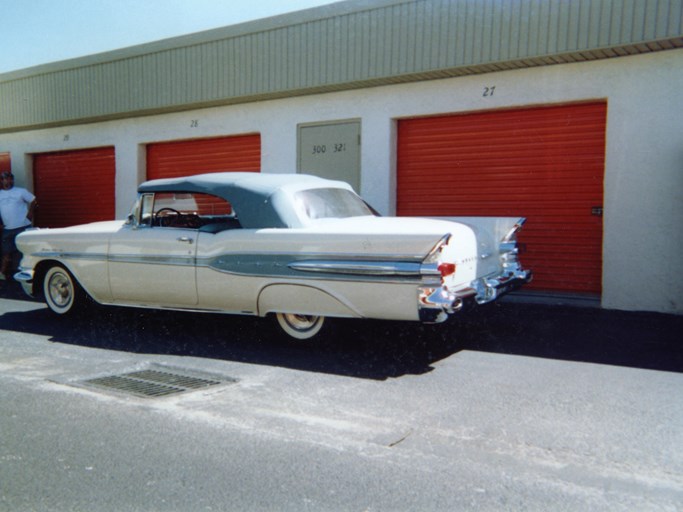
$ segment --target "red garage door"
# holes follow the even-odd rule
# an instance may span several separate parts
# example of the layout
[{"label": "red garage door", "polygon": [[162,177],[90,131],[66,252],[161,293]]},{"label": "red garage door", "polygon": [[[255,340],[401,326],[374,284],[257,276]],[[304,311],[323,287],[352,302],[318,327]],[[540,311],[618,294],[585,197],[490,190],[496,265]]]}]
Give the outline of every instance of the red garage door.
[{"label": "red garage door", "polygon": [[11,164],[10,153],[0,153],[0,172],[9,171],[11,171]]},{"label": "red garage door", "polygon": [[147,146],[147,178],[152,179],[185,176],[203,173],[233,171],[260,171],[261,159],[261,142],[259,134],[244,135],[206,139],[178,141],[152,144]]},{"label": "red garage door", "polygon": [[606,115],[606,102],[591,103],[485,112],[451,116],[403,120],[398,124],[398,215],[419,216],[524,216],[527,222],[520,238],[523,251],[522,262],[536,273],[530,288],[540,290],[600,293],[602,268],[602,218]]},{"label": "red garage door", "polygon": [[33,159],[34,188],[39,206],[35,215],[35,225],[42,227],[61,227],[97,221],[115,219],[115,155],[113,147],[83,150],[36,154]]}]

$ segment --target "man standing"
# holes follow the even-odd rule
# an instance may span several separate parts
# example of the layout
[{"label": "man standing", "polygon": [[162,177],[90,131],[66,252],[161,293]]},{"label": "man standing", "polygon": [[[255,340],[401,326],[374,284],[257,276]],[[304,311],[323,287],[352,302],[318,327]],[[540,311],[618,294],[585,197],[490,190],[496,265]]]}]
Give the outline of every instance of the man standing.
[{"label": "man standing", "polygon": [[9,280],[14,269],[13,259],[18,252],[15,242],[16,236],[32,224],[33,212],[36,205],[36,198],[32,193],[22,187],[14,187],[14,176],[10,171],[0,173],[0,215],[3,227],[2,234],[2,262],[0,272],[5,279]]}]

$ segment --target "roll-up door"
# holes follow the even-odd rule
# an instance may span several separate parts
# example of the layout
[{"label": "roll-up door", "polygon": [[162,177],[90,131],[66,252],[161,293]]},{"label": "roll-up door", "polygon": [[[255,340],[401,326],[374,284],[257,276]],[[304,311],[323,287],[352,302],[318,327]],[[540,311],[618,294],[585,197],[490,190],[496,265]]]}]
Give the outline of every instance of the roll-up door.
[{"label": "roll-up door", "polygon": [[115,216],[115,152],[113,146],[83,150],[33,154],[34,191],[39,206],[35,214],[35,225],[42,227],[61,227],[103,220],[112,220]]},{"label": "roll-up door", "polygon": [[606,115],[606,102],[527,108],[405,120],[398,122],[398,154],[397,213],[404,216],[522,216],[528,219],[520,238],[523,264],[534,270],[535,276],[528,289],[593,293],[600,293],[602,273],[602,218]]},{"label": "roll-up door", "polygon": [[1,152],[0,153],[0,172],[11,171],[11,164],[10,153],[6,152],[5,153]]},{"label": "roll-up door", "polygon": [[147,179],[167,178],[192,175],[203,173],[234,171],[260,171],[261,159],[261,142],[259,133],[244,135],[205,139],[188,140],[149,144],[147,148]]}]

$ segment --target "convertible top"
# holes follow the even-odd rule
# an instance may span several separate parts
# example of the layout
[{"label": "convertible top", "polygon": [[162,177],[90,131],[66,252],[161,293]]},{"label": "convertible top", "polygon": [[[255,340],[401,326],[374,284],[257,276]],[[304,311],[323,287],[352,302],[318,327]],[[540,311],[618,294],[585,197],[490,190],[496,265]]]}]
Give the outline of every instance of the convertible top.
[{"label": "convertible top", "polygon": [[238,213],[241,225],[245,228],[262,228],[301,227],[301,221],[295,210],[292,195],[301,190],[320,188],[339,188],[353,190],[346,182],[329,180],[311,175],[249,172],[221,172],[174,178],[153,180],[142,183],[138,188],[138,193],[173,192],[204,193],[218,196],[230,202]]},{"label": "convertible top", "polygon": [[162,192],[173,191],[202,192],[217,195],[230,194],[237,190],[248,191],[256,195],[262,195],[265,199],[281,188],[304,189],[326,187],[336,187],[349,188],[346,183],[339,181],[334,181],[306,174],[285,174],[250,172],[222,172],[218,173],[210,173],[174,178],[152,180],[142,183],[137,190],[141,192]]}]

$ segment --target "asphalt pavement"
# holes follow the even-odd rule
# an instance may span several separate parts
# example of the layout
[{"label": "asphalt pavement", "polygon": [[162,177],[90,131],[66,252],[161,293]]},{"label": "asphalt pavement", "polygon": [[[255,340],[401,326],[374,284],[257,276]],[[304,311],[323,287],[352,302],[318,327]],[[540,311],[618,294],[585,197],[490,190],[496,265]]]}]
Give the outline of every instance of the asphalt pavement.
[{"label": "asphalt pavement", "polygon": [[[513,302],[491,304],[440,325],[355,320],[337,322],[329,338],[313,346],[282,343],[274,340],[274,327],[264,319],[98,307],[79,319],[58,318],[11,284],[0,291],[0,487],[0,511],[336,510],[363,511],[461,510],[488,511],[683,510],[683,316]],[[166,397],[143,398],[87,385],[100,378],[161,369],[225,379],[214,387]]]}]

